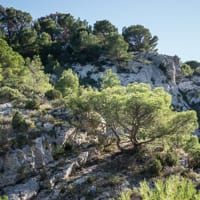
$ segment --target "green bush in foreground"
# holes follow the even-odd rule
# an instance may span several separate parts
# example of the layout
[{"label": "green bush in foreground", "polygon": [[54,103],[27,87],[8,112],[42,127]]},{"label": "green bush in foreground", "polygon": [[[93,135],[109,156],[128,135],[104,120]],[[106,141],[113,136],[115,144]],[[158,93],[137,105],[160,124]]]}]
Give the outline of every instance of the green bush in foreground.
[{"label": "green bush in foreground", "polygon": [[5,196],[0,196],[0,200],[8,200],[8,197],[4,195]]},{"label": "green bush in foreground", "polygon": [[199,200],[200,198],[200,194],[195,188],[195,187],[191,181],[177,176],[172,176],[167,179],[168,180],[162,181],[164,180],[159,180],[155,181],[155,186],[153,187],[149,186],[149,185],[146,181],[142,182],[140,186],[140,190],[141,196],[143,200],[191,200]]}]

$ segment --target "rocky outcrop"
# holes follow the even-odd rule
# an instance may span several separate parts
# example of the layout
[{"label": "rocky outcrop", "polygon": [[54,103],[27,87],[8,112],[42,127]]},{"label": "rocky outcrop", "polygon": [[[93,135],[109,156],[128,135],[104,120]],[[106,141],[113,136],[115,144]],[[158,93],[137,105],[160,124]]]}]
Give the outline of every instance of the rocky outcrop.
[{"label": "rocky outcrop", "polygon": [[153,87],[162,87],[168,92],[172,95],[172,104],[180,110],[185,110],[190,108],[187,101],[183,97],[183,93],[179,89],[179,83],[182,76],[179,60],[177,56],[171,56],[163,55],[155,53],[148,53],[144,54],[139,54],[132,59],[124,69],[119,69],[115,66],[102,66],[101,73],[96,66],[89,66],[91,65],[83,66],[73,66],[73,69],[78,73],[80,78],[85,80],[92,80],[97,83],[94,85],[100,85],[100,80],[103,75],[103,71],[111,67],[113,72],[117,73],[122,85],[126,85],[130,83],[137,82],[149,83]]},{"label": "rocky outcrop", "polygon": [[46,167],[49,163],[53,161],[52,155],[51,153],[52,149],[50,144],[47,144],[44,137],[39,137],[34,140],[32,146],[26,145],[24,148],[20,149],[16,149],[9,152],[0,158],[1,168],[2,173],[0,173],[0,188],[15,184],[20,181],[35,174],[42,168]]},{"label": "rocky outcrop", "polygon": [[31,178],[27,181],[24,183],[18,184],[14,186],[10,186],[6,188],[5,189],[4,191],[7,196],[8,196],[9,200],[27,200],[33,198],[38,193],[39,187],[39,181],[37,177],[33,178]]},{"label": "rocky outcrop", "polygon": [[4,116],[8,115],[12,112],[13,108],[13,105],[10,103],[3,103],[5,104],[0,104],[0,115]]},{"label": "rocky outcrop", "polygon": [[100,80],[103,75],[105,70],[111,68],[113,72],[117,73],[122,85],[126,85],[130,83],[137,82],[147,83],[153,87],[163,87],[166,91],[172,95],[172,104],[176,109],[180,111],[185,110],[192,109],[196,110],[200,120],[200,108],[199,104],[200,100],[200,75],[194,75],[190,77],[185,77],[181,71],[180,62],[178,56],[170,56],[154,53],[142,53],[137,55],[130,61],[126,67],[121,68],[114,66],[102,66],[100,71],[98,67],[89,65],[85,66],[73,66],[74,71],[76,71],[81,79],[86,80],[92,80],[89,82],[95,83],[94,86],[100,86]]}]

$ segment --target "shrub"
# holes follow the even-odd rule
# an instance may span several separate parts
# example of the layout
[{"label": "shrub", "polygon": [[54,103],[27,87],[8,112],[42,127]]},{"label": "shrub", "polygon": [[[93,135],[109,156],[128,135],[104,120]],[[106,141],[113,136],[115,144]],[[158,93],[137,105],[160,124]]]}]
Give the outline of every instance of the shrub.
[{"label": "shrub", "polygon": [[34,110],[34,109],[38,110],[40,106],[40,101],[37,99],[35,99],[31,100],[33,99],[29,100],[26,102],[25,108],[27,109]]},{"label": "shrub", "polygon": [[65,154],[65,150],[63,146],[61,145],[57,145],[54,149],[52,153],[53,158],[56,159],[57,159],[61,156]]},{"label": "shrub", "polygon": [[53,100],[58,99],[62,97],[62,94],[59,90],[53,89],[49,90],[45,93],[45,97],[46,96],[48,100]]},{"label": "shrub", "polygon": [[160,175],[161,171],[163,167],[159,159],[155,158],[152,158],[150,161],[150,162],[147,169],[147,173],[151,176],[156,176]]},{"label": "shrub", "polygon": [[131,196],[132,192],[131,190],[126,190],[122,192],[117,200],[131,200]]},{"label": "shrub", "polygon": [[20,100],[18,101],[25,99],[24,95],[20,93],[17,89],[10,88],[10,87],[5,86],[1,88],[0,89],[0,98],[7,101]]},{"label": "shrub", "polygon": [[189,154],[191,158],[189,160],[189,167],[196,169],[199,168],[200,164],[200,146],[199,148],[195,148],[192,150],[191,151]]},{"label": "shrub", "polygon": [[8,200],[8,197],[4,195],[2,196],[0,196],[0,200]]},{"label": "shrub", "polygon": [[25,120],[23,116],[20,112],[17,111],[14,115],[12,119],[12,125],[13,129],[20,131],[26,131],[28,128],[28,124]]},{"label": "shrub", "polygon": [[168,167],[176,166],[178,162],[178,157],[176,153],[174,152],[166,152],[168,153],[163,153],[156,155],[156,158],[161,161],[162,166],[170,166]]},{"label": "shrub", "polygon": [[189,167],[196,169],[197,168],[200,166],[200,144],[198,140],[198,137],[196,136],[192,136],[187,142],[184,149],[189,155],[190,156],[189,161]]},{"label": "shrub", "polygon": [[134,188],[133,190],[128,189],[123,191],[117,199],[118,200],[134,200],[132,199],[137,200],[141,200],[141,196],[139,191],[138,188]]},{"label": "shrub", "polygon": [[184,63],[184,64],[181,65],[181,69],[184,75],[192,75],[194,71],[190,66],[190,65]]},{"label": "shrub", "polygon": [[178,157],[176,153],[172,152],[173,153],[167,153],[165,158],[165,162],[167,166],[176,166],[178,162]]},{"label": "shrub", "polygon": [[180,199],[183,200],[196,200],[200,199],[200,194],[195,188],[195,187],[192,182],[186,179],[178,177],[179,176],[172,176],[165,180],[159,180],[155,181],[155,187],[153,187],[153,188],[148,185],[146,181],[142,182],[140,185],[140,192],[143,200],[167,200],[165,199],[174,200]]},{"label": "shrub", "polygon": [[112,175],[110,178],[109,176],[108,183],[110,186],[118,186],[124,182],[124,179],[121,177],[117,175]]}]

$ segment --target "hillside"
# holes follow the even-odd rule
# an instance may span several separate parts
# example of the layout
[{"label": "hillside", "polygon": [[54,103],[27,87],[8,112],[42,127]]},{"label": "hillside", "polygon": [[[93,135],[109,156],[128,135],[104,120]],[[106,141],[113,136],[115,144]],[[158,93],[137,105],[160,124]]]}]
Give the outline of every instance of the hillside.
[{"label": "hillside", "polygon": [[[200,161],[199,127],[200,119],[200,64],[196,61],[182,63],[178,57],[159,54],[156,48],[158,37],[152,36],[149,30],[141,25],[135,25],[124,28],[123,33],[119,34],[117,29],[107,20],[97,21],[92,28],[86,21],[75,19],[69,14],[58,13],[37,19],[33,22],[30,14],[11,8],[0,7],[0,121],[0,199],[18,200],[25,199],[47,200],[64,199],[68,200],[107,199],[143,200],[188,199],[200,199]],[[141,40],[136,40],[142,32]]]}]

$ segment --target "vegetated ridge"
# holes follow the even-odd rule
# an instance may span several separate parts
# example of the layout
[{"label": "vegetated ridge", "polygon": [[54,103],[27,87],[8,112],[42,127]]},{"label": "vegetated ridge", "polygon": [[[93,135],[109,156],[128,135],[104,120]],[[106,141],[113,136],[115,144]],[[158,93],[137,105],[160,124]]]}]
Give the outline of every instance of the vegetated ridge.
[{"label": "vegetated ridge", "polygon": [[200,63],[196,61],[181,62],[179,57],[158,54],[156,47],[159,37],[152,36],[149,30],[141,25],[132,25],[128,27],[124,27],[121,35],[113,24],[107,20],[99,20],[92,26],[85,21],[75,18],[69,14],[59,13],[51,14],[33,21],[30,14],[13,8],[5,8],[0,5],[0,199],[18,200],[23,199],[82,199],[142,199],[146,200],[187,199],[199,199],[200,157],[199,131],[198,127],[200,116]]}]

